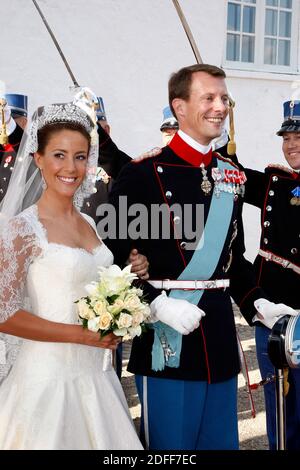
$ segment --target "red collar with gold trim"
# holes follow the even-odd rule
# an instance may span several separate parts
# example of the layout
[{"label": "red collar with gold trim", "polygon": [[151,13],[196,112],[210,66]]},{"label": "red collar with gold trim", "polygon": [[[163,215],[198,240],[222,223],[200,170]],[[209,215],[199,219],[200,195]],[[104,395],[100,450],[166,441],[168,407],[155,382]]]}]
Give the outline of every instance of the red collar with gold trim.
[{"label": "red collar with gold trim", "polygon": [[190,164],[198,168],[202,162],[205,166],[209,165],[212,159],[212,150],[211,148],[207,154],[203,154],[193,148],[189,145],[176,133],[171,141],[168,145],[176,154],[178,156]]}]

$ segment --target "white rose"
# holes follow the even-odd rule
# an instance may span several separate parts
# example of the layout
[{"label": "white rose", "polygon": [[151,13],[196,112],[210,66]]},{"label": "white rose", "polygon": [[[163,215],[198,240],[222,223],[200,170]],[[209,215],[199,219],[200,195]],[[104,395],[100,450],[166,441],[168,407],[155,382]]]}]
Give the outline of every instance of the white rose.
[{"label": "white rose", "polygon": [[121,313],[121,314],[117,323],[119,329],[125,328],[129,328],[132,324],[132,316],[126,313]]},{"label": "white rose", "polygon": [[107,309],[112,315],[115,315],[119,313],[123,310],[124,306],[124,301],[121,299],[119,298],[115,300],[113,304],[108,306]]},{"label": "white rose", "polygon": [[99,327],[102,331],[103,330],[109,329],[110,325],[111,327],[112,317],[109,312],[104,312],[99,318]]},{"label": "white rose", "polygon": [[131,287],[130,292],[131,294],[135,294],[140,297],[143,295],[143,290],[139,288],[133,287]]},{"label": "white rose", "polygon": [[78,303],[77,304],[78,312],[80,317],[88,320],[92,319],[96,316],[95,315],[93,311],[87,303],[85,299],[80,299]]},{"label": "white rose", "polygon": [[130,295],[126,296],[124,303],[124,308],[132,312],[139,309],[141,305],[140,299],[137,295],[133,294],[134,295]]},{"label": "white rose", "polygon": [[132,316],[132,327],[135,327],[141,324],[144,320],[144,316],[143,311],[139,310],[139,311],[134,312]]},{"label": "white rose", "polygon": [[101,300],[98,300],[93,304],[93,308],[97,315],[101,316],[107,312],[107,303],[105,301]]},{"label": "white rose", "polygon": [[144,317],[144,319],[145,319],[151,315],[151,310],[149,304],[142,303],[142,307],[143,306],[141,309],[143,313]]},{"label": "white rose", "polygon": [[142,289],[136,288],[136,296],[137,294],[140,298],[143,294],[143,290]]},{"label": "white rose", "polygon": [[128,328],[128,333],[130,334],[131,338],[134,338],[136,336],[140,336],[142,332],[142,330],[141,326],[137,325],[139,326],[133,327]]},{"label": "white rose", "polygon": [[89,296],[93,296],[96,295],[97,291],[97,283],[95,282],[93,282],[85,286],[85,289]]},{"label": "white rose", "polygon": [[100,330],[99,323],[99,317],[96,317],[89,320],[88,321],[88,329],[95,332],[98,332],[99,328]]},{"label": "white rose", "polygon": [[113,331],[114,335],[119,336],[125,337],[123,336],[127,335],[127,328],[118,328],[120,329],[116,329]]}]

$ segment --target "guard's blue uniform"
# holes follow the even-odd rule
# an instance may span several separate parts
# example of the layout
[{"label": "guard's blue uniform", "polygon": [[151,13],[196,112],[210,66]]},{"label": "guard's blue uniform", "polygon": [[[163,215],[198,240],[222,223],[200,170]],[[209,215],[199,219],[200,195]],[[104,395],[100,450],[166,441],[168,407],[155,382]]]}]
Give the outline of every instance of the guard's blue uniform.
[{"label": "guard's blue uniform", "polygon": [[[300,186],[300,174],[286,168],[286,170],[271,166],[265,169],[264,173],[246,168],[247,179],[245,197],[246,202],[261,208],[261,226],[262,230],[260,244],[260,248],[292,263],[300,268],[300,205],[293,204],[292,200],[294,196],[293,191]],[[277,303],[284,303],[295,309],[300,309],[300,299],[299,295],[300,275],[291,269],[285,268],[279,264],[269,261],[258,254],[254,264],[256,275],[256,282],[271,300]],[[300,449],[300,369],[289,369],[289,376],[290,389],[286,399],[286,425],[287,449]],[[257,323],[256,332],[256,340],[257,356],[262,377],[274,375],[274,368],[268,356],[267,347],[270,330],[261,324]],[[276,449],[276,406],[275,383],[268,383],[264,388],[266,406],[267,428],[270,449]],[[253,308],[246,299],[241,306],[242,312],[249,311]]]}]

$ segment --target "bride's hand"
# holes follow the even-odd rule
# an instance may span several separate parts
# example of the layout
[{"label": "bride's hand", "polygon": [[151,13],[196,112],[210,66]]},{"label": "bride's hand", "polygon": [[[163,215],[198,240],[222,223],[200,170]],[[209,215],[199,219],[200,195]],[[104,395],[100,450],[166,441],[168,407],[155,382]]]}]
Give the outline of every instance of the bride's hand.
[{"label": "bride's hand", "polygon": [[143,280],[147,280],[149,277],[148,271],[149,267],[149,263],[147,257],[141,254],[139,254],[137,249],[132,249],[131,251],[127,262],[132,265],[131,271],[136,274]]},{"label": "bride's hand", "polygon": [[81,328],[81,336],[78,342],[85,345],[108,349],[116,350],[116,349],[122,338],[117,336],[112,333],[108,334],[102,338],[100,338],[100,334],[96,332],[91,331],[86,328],[79,327]]}]

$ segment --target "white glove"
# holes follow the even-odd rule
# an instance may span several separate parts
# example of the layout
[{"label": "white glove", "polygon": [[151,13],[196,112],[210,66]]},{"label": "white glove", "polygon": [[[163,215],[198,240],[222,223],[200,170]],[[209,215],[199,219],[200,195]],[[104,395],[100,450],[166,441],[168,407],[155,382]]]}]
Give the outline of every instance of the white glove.
[{"label": "white glove", "polygon": [[278,304],[271,302],[263,298],[255,300],[254,305],[258,313],[254,316],[253,321],[259,321],[267,327],[271,329],[274,325],[282,316],[286,315],[297,316],[297,311],[286,305],[282,303]]},{"label": "white glove", "polygon": [[189,334],[199,326],[201,318],[205,316],[205,312],[189,302],[185,300],[171,298],[167,296],[165,292],[164,292],[152,301],[150,305],[152,322],[159,320],[171,327],[183,335]]},{"label": "white glove", "polygon": [[[16,124],[14,120],[11,115],[11,110],[7,103],[4,108],[4,117],[6,125],[6,131],[8,136],[12,134],[16,127]],[[0,98],[4,98],[4,99],[6,98],[0,95]],[[1,117],[0,115],[0,123],[2,122]]]}]

